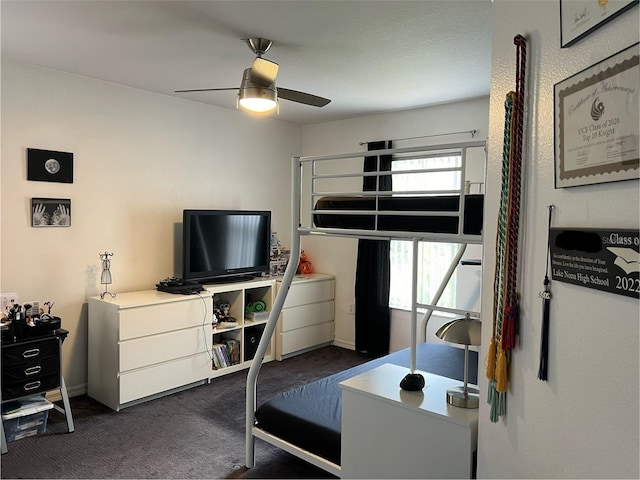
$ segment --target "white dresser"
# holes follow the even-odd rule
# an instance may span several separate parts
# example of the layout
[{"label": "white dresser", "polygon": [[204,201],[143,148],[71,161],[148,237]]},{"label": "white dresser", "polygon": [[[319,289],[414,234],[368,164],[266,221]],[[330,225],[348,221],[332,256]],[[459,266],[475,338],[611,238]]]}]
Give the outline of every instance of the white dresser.
[{"label": "white dresser", "polygon": [[[291,285],[276,328],[276,359],[281,360],[288,357],[311,349],[330,344],[334,339],[334,327],[335,309],[334,305],[335,291],[335,276],[316,273],[296,276]],[[281,287],[281,281],[277,281],[279,290]]]},{"label": "white dresser", "polygon": [[198,382],[208,381],[211,375],[212,319],[212,292],[204,291],[197,295],[177,295],[150,290],[119,294],[114,298],[91,297],[88,302],[88,395],[115,410],[155,397]]},{"label": "white dresser", "polygon": [[478,410],[450,406],[446,402],[446,389],[462,384],[458,381],[424,372],[419,372],[425,377],[426,385],[422,391],[414,392],[403,391],[398,385],[410,369],[390,364],[386,364],[341,382],[342,399],[341,478],[471,478],[477,441]]}]

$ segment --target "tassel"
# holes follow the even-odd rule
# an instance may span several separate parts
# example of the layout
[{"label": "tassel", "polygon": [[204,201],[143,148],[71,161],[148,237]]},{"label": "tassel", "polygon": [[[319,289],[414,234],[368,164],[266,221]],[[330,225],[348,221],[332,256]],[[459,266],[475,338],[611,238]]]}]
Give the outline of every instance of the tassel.
[{"label": "tassel", "polygon": [[503,393],[497,393],[498,400],[497,401],[497,409],[496,407],[497,412],[497,416],[502,416],[506,415],[506,392],[501,392]]},{"label": "tassel", "polygon": [[490,411],[489,418],[490,416],[490,421],[494,423],[498,421],[498,413],[497,415],[498,401],[497,396],[498,394],[495,389],[495,384],[496,384],[495,380],[490,380],[488,388],[488,396],[487,400],[490,407]]},{"label": "tassel", "polygon": [[498,348],[498,354],[496,368],[496,391],[500,393],[501,392],[506,392],[508,383],[507,370],[507,361],[505,352],[502,348]]},{"label": "tassel", "polygon": [[549,331],[549,321],[550,299],[550,295],[543,298],[543,320],[541,334],[541,344],[540,359],[538,375],[538,379],[544,381],[548,381],[548,353]]},{"label": "tassel", "polygon": [[486,371],[486,377],[491,380],[495,379],[496,359],[496,340],[494,336],[492,336],[488,349]]}]

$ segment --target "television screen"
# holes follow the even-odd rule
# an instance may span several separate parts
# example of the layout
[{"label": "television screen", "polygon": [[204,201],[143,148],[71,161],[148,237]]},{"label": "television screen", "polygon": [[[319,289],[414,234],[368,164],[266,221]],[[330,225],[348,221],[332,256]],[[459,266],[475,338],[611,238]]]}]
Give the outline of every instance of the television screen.
[{"label": "television screen", "polygon": [[245,276],[269,271],[271,222],[271,211],[217,210],[183,210],[183,279],[203,281],[222,279],[226,277]]}]

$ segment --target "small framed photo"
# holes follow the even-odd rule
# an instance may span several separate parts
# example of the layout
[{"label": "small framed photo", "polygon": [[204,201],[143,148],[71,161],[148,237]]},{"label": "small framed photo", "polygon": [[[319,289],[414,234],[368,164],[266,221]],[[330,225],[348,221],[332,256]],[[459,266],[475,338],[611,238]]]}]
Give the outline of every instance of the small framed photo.
[{"label": "small framed photo", "polygon": [[595,30],[625,11],[638,4],[639,0],[560,0],[560,24],[561,48],[569,47]]},{"label": "small framed photo", "polygon": [[639,133],[640,75],[639,58],[639,44],[637,43],[554,85],[555,188],[571,187],[640,178]]},{"label": "small framed photo", "polygon": [[58,182],[63,183],[73,183],[73,153],[27,148],[27,180],[34,181]]},{"label": "small framed photo", "polygon": [[71,199],[49,198],[31,198],[31,227],[67,227],[71,226]]}]

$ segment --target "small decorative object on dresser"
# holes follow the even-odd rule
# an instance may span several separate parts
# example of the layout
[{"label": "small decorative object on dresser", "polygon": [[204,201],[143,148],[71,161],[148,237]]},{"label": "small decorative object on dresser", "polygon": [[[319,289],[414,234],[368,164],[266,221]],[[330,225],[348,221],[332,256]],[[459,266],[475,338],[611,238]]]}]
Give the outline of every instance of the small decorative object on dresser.
[{"label": "small decorative object on dresser", "polygon": [[99,254],[102,262],[102,266],[101,283],[105,288],[104,292],[100,294],[100,299],[104,298],[107,294],[111,296],[111,298],[115,298],[116,294],[107,291],[107,285],[110,285],[112,282],[112,276],[110,271],[110,267],[111,263],[109,257],[113,256],[113,254],[106,251]]}]

